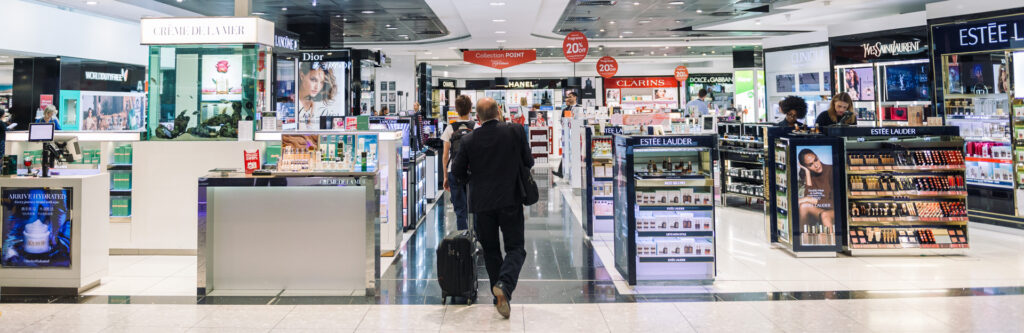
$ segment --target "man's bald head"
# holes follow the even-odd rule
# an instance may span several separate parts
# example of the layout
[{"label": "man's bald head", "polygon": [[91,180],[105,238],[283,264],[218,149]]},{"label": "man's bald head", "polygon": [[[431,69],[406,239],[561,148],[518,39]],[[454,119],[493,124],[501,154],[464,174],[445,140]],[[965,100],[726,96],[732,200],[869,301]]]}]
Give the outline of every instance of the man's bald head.
[{"label": "man's bald head", "polygon": [[489,97],[485,97],[477,101],[477,116],[481,123],[498,118],[499,114],[498,106],[495,100]]}]

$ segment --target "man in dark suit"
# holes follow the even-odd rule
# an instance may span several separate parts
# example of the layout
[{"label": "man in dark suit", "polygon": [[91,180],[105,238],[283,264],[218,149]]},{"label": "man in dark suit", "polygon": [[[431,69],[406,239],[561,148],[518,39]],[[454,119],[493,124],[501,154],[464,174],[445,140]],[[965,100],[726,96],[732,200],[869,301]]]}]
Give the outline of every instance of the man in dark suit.
[{"label": "man in dark suit", "polygon": [[[477,117],[482,124],[461,139],[461,148],[452,167],[453,176],[461,183],[468,183],[469,193],[469,211],[475,214],[476,233],[482,246],[488,275],[498,312],[507,319],[510,315],[509,301],[517,283],[521,269],[525,260],[523,199],[517,183],[521,165],[532,168],[534,161],[522,126],[497,121],[500,115],[497,103],[492,98],[483,98],[477,102]],[[500,251],[499,228],[504,243],[505,257]]]}]

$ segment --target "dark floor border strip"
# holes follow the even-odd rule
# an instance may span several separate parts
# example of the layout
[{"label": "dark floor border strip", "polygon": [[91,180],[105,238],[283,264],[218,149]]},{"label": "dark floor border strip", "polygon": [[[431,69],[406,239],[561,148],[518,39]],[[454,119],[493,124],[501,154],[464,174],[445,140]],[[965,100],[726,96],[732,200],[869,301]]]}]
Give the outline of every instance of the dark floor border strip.
[{"label": "dark floor border strip", "polygon": [[[919,298],[924,297],[960,297],[1024,295],[1024,286],[1006,286],[1000,287],[950,288],[913,290],[848,290],[824,291],[756,292],[673,294],[647,294],[625,295],[615,293],[563,295],[555,297],[519,297],[514,300],[518,304],[620,303],[669,302],[722,302],[747,301],[839,300]],[[218,305],[288,305],[411,304],[441,305],[441,296],[394,296],[390,297],[372,296],[156,296],[72,296],[50,295],[20,295],[2,294],[0,298],[0,303],[17,304],[185,304]],[[485,304],[491,302],[491,296],[482,295],[478,298],[477,303]],[[465,303],[465,300],[455,300],[454,303]]]}]

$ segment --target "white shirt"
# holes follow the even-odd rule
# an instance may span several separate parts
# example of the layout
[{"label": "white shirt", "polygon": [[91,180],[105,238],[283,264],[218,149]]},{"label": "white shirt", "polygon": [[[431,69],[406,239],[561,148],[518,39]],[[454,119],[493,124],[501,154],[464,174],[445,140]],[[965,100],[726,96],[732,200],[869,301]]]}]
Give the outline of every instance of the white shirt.
[{"label": "white shirt", "polygon": [[[454,134],[454,124],[447,124],[446,128],[443,131],[440,137],[444,142],[450,143],[452,138]],[[471,120],[456,120],[456,122],[467,122],[471,123],[470,129],[474,129],[476,125],[476,122]],[[454,157],[451,153],[449,157],[450,159],[448,167],[450,171],[451,165],[454,160]]]}]

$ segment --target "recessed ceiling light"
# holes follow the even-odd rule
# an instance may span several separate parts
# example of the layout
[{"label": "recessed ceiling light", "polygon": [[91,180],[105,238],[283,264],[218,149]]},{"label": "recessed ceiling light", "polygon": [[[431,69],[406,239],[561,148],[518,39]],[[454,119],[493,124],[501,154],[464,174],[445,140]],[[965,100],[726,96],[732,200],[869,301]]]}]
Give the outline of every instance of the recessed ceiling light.
[{"label": "recessed ceiling light", "polygon": [[360,12],[363,14],[373,14],[376,12],[372,10],[365,10]]},{"label": "recessed ceiling light", "polygon": [[490,5],[493,6],[503,6],[507,3],[503,2],[490,2]]},{"label": "recessed ceiling light", "polygon": [[702,53],[703,56],[706,56],[708,54],[706,53]]},{"label": "recessed ceiling light", "polygon": [[601,29],[598,31],[602,32],[605,32],[605,29]]},{"label": "recessed ceiling light", "polygon": [[177,2],[181,3],[182,2],[185,0],[177,0]]},{"label": "recessed ceiling light", "polygon": [[396,30],[399,28],[395,27],[388,27],[385,29],[390,30]]},{"label": "recessed ceiling light", "polygon": [[86,1],[86,4],[89,5],[95,5],[98,3],[95,1]]},{"label": "recessed ceiling light", "polygon": [[637,22],[640,24],[644,24],[649,23],[652,21],[648,20],[641,20]]},{"label": "recessed ceiling light", "polygon": [[390,24],[386,24],[386,27],[391,27],[391,25]]},{"label": "recessed ceiling light", "polygon": [[261,12],[254,12],[251,14],[256,15],[265,15],[265,13]]},{"label": "recessed ceiling light", "polygon": [[[311,6],[312,5],[314,7],[318,6],[317,5],[317,0],[312,0]],[[178,1],[181,2],[180,0]]]},{"label": "recessed ceiling light", "polygon": [[631,34],[634,32],[630,31],[624,31],[621,33],[626,34]]},{"label": "recessed ceiling light", "polygon": [[711,53],[713,54],[717,51],[714,50],[712,50]]},{"label": "recessed ceiling light", "polygon": [[408,37],[408,35],[406,34],[400,34],[397,36],[402,37]]},{"label": "recessed ceiling light", "polygon": [[495,31],[495,34],[504,34],[507,32],[505,31]]},{"label": "recessed ceiling light", "polygon": [[704,12],[700,9],[698,9],[697,8],[696,13],[702,13]]},{"label": "recessed ceiling light", "polygon": [[492,19],[492,22],[498,23],[502,23],[507,21],[504,19]]},{"label": "recessed ceiling light", "polygon": [[609,24],[615,24],[615,21],[610,21]]},{"label": "recessed ceiling light", "polygon": [[668,54],[666,53],[664,54],[662,55],[664,56],[668,56]]},{"label": "recessed ceiling light", "polygon": [[453,49],[453,50],[458,48],[456,47],[449,47],[449,49]]},{"label": "recessed ceiling light", "polygon": [[433,59],[439,59],[439,57],[435,57],[437,56],[433,57],[431,58]]},{"label": "recessed ceiling light", "polygon": [[656,53],[653,51],[651,51],[650,54],[653,55]]},{"label": "recessed ceiling light", "polygon": [[624,37],[621,35],[619,35],[618,38],[620,38],[620,39]]},{"label": "recessed ceiling light", "polygon": [[755,23],[757,25],[761,25],[761,21],[760,20],[756,20]]},{"label": "recessed ceiling light", "polygon": [[500,43],[504,43],[507,41],[505,40],[498,40],[495,42]]},{"label": "recessed ceiling light", "polygon": [[429,51],[428,51],[423,54],[427,55],[431,55],[433,53]]},{"label": "recessed ceiling light", "polygon": [[639,6],[640,4],[640,2],[633,2],[634,7],[635,6]]},{"label": "recessed ceiling light", "polygon": [[682,5],[686,3],[682,1],[681,1],[674,1],[667,3],[670,5]]}]

